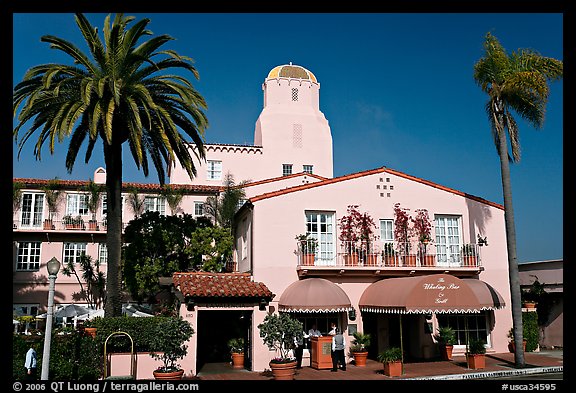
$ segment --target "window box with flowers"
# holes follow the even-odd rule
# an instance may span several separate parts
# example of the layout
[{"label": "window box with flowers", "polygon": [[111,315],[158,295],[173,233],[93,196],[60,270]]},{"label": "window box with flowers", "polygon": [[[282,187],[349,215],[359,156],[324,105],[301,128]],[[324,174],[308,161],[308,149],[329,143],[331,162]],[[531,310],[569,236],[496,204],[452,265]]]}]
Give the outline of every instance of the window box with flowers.
[{"label": "window box with flowers", "polygon": [[358,265],[359,257],[359,249],[358,245],[359,239],[358,227],[357,224],[361,218],[361,214],[358,210],[358,205],[349,205],[347,208],[347,214],[339,219],[340,231],[339,240],[341,241],[341,245],[344,251],[344,266],[354,266]]},{"label": "window box with flowers", "polygon": [[85,228],[83,219],[79,216],[73,217],[71,215],[67,215],[63,217],[63,222],[64,224],[66,229],[74,229],[76,230]]},{"label": "window box with flowers", "polygon": [[358,220],[357,225],[359,233],[359,237],[362,254],[362,259],[365,266],[377,266],[378,262],[378,253],[375,246],[377,243],[377,239],[374,233],[376,229],[376,225],[372,217],[366,212],[357,215]]},{"label": "window box with flowers", "polygon": [[295,239],[298,241],[298,248],[301,260],[300,259],[302,265],[310,266],[314,265],[317,246],[318,244],[317,239],[313,238],[309,233],[297,235]]}]

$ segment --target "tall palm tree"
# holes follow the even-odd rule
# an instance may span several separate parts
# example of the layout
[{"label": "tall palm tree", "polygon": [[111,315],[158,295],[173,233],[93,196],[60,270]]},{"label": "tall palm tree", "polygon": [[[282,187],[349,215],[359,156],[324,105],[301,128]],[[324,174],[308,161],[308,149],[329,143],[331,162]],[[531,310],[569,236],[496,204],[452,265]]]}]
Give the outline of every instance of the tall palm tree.
[{"label": "tall palm tree", "polygon": [[[13,135],[17,141],[20,128],[31,121],[31,125],[19,141],[18,158],[24,144],[34,133],[39,132],[34,151],[36,158],[41,160],[41,148],[47,142],[52,155],[55,141],[71,136],[66,159],[66,168],[70,174],[81,146],[87,138],[85,162],[89,161],[96,143],[101,139],[107,173],[107,225],[108,271],[106,316],[121,316],[120,277],[121,230],[122,146],[126,142],[137,166],[147,177],[149,173],[149,156],[157,172],[160,184],[165,184],[165,169],[178,161],[191,178],[197,174],[191,153],[198,159],[205,159],[203,138],[208,122],[203,110],[207,107],[204,99],[186,78],[175,74],[166,74],[166,70],[181,69],[188,71],[198,80],[199,76],[191,58],[180,55],[172,50],[158,50],[173,38],[168,35],[162,35],[138,42],[145,36],[153,35],[146,27],[151,20],[143,19],[128,27],[135,17],[117,14],[110,25],[111,15],[105,17],[102,42],[97,31],[82,14],[75,14],[75,20],[89,48],[89,55],[84,53],[72,43],[51,35],[42,36],[42,41],[70,56],[73,64],[46,64],[32,67],[14,89],[13,100],[14,114],[22,106]],[[191,138],[197,149],[190,149],[180,129]]]},{"label": "tall palm tree", "polygon": [[500,158],[501,174],[505,213],[505,221],[511,295],[513,324],[515,343],[515,365],[520,368],[526,366],[522,349],[523,332],[522,321],[521,297],[516,248],[516,235],[513,210],[511,184],[509,163],[514,163],[520,160],[519,128],[512,114],[512,110],[538,130],[542,127],[549,94],[549,81],[560,80],[563,76],[563,61],[545,57],[531,50],[521,49],[508,55],[496,37],[488,32],[484,44],[485,56],[474,65],[474,78],[477,83],[489,97],[485,107],[497,151]]}]

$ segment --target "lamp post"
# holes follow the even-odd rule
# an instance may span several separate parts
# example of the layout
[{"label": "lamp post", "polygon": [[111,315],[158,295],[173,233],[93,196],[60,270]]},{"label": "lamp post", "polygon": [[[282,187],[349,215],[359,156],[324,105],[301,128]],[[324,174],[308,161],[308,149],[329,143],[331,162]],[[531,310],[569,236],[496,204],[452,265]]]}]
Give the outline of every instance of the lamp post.
[{"label": "lamp post", "polygon": [[49,369],[50,351],[52,331],[53,310],[55,283],[60,266],[60,262],[54,256],[47,264],[49,283],[48,303],[45,333],[41,374],[41,380],[48,380]]}]

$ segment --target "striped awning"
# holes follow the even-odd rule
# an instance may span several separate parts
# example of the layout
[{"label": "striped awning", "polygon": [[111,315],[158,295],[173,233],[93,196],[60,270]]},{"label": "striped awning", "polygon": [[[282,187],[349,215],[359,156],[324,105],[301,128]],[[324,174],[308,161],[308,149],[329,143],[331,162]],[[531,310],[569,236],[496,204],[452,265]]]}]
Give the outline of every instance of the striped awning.
[{"label": "striped awning", "polygon": [[359,301],[359,309],[364,312],[410,314],[457,313],[479,313],[485,310],[499,309],[506,306],[502,296],[491,286],[485,282],[477,279],[461,279],[448,274],[436,274],[421,276],[383,279],[372,284],[366,288]]},{"label": "striped awning", "polygon": [[305,312],[312,313],[335,312],[342,312],[352,310],[351,302],[346,293],[336,284],[324,278],[307,278],[295,282],[286,288],[279,300],[279,311],[292,312]]}]

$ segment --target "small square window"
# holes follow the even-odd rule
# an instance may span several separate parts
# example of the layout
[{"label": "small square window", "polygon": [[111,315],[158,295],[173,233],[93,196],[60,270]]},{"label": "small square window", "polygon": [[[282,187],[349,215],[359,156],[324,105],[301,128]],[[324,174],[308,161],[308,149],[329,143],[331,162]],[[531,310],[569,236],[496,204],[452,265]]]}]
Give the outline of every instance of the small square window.
[{"label": "small square window", "polygon": [[377,185],[376,188],[379,189],[380,189],[380,185]]},{"label": "small square window", "polygon": [[283,164],[283,173],[282,171],[283,176],[291,175],[292,173],[292,164]]},{"label": "small square window", "polygon": [[386,182],[390,182],[390,178],[386,178]]},{"label": "small square window", "polygon": [[394,186],[392,185],[390,185],[389,189],[392,190],[394,189]]}]

